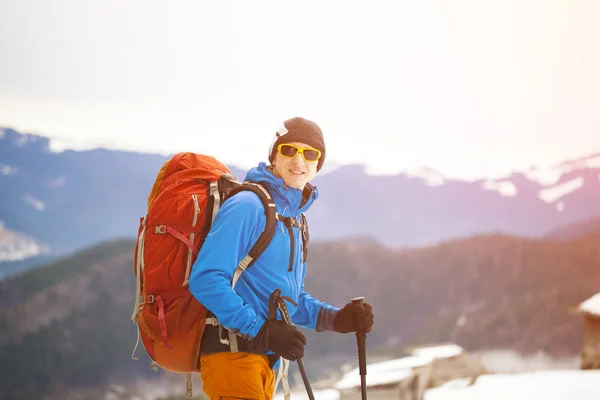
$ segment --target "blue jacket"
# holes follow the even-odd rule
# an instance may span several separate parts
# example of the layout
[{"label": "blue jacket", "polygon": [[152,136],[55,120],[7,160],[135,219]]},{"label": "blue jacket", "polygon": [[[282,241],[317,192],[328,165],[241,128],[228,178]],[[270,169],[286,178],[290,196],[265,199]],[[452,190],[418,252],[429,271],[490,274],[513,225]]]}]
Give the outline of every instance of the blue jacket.
[{"label": "blue jacket", "polygon": [[[317,323],[321,309],[332,310],[340,309],[312,298],[304,288],[306,265],[302,260],[302,236],[299,228],[294,226],[295,243],[293,268],[289,272],[290,248],[291,242],[288,231],[283,222],[278,221],[273,239],[262,255],[240,277],[234,289],[230,288],[234,271],[239,263],[247,254],[265,228],[266,220],[262,203],[257,195],[248,191],[243,191],[228,199],[222,204],[191,271],[189,288],[194,297],[213,313],[224,327],[247,337],[255,337],[266,320],[270,293],[280,288],[282,296],[288,296],[297,303],[297,307],[288,302],[288,308],[294,324],[311,329],[319,329]],[[307,211],[319,195],[315,187],[307,201],[302,205],[302,191],[285,185],[283,179],[275,177],[267,168],[266,164],[262,162],[249,171],[244,180],[263,184],[272,196],[279,215],[300,218],[300,214]]]}]

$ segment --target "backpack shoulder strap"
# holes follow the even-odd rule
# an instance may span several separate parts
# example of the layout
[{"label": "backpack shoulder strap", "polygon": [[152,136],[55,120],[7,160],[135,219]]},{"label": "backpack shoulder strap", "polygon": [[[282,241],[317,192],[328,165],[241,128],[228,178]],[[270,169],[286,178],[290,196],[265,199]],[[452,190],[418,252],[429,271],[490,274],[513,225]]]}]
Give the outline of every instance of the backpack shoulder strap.
[{"label": "backpack shoulder strap", "polygon": [[230,197],[242,191],[250,191],[257,194],[263,204],[266,218],[265,228],[249,252],[239,264],[234,274],[232,286],[234,286],[242,272],[252,265],[256,259],[262,255],[272,240],[276,227],[276,206],[269,192],[260,183],[244,182],[241,185],[231,191],[227,197]]},{"label": "backpack shoulder strap", "polygon": [[[256,194],[262,202],[266,218],[265,228],[249,252],[239,263],[234,272],[232,283],[232,288],[234,288],[239,278],[244,271],[251,266],[258,257],[260,257],[270,243],[274,235],[276,227],[276,206],[271,196],[265,187],[260,184],[246,181],[241,184],[230,191],[227,197],[231,197],[242,191],[250,191]],[[220,343],[229,345],[230,351],[236,353],[239,349],[236,333],[228,330],[228,339],[223,339],[221,334],[223,327],[219,323],[219,339]]]}]

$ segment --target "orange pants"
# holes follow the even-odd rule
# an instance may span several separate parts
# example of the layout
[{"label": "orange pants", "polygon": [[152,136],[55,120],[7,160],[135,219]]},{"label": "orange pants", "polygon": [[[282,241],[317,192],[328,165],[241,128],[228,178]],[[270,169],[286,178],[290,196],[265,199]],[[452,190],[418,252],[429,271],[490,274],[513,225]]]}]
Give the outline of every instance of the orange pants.
[{"label": "orange pants", "polygon": [[241,352],[222,352],[201,356],[201,376],[204,393],[212,400],[248,399],[257,400],[271,400],[273,396],[275,378],[267,357],[263,355]]}]

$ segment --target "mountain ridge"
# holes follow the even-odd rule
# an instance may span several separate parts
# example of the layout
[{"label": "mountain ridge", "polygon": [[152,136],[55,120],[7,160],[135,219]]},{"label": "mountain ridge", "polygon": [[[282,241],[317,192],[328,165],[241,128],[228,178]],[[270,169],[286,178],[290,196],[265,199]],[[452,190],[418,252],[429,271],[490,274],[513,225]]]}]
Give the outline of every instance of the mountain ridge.
[{"label": "mountain ridge", "polygon": [[[357,164],[341,166],[314,179],[321,195],[307,214],[313,240],[333,240],[354,237],[369,237],[380,243],[401,248],[434,243],[448,239],[492,232],[499,232],[529,237],[541,237],[547,233],[569,224],[600,216],[600,155],[594,154],[586,158],[559,164],[556,170],[553,183],[545,186],[529,173],[514,173],[502,179],[466,181],[446,179],[440,181],[438,172],[427,170],[419,177],[416,171],[389,175],[368,175],[365,166]],[[159,169],[169,158],[162,155],[100,149],[54,153],[50,150],[49,139],[33,135],[24,135],[11,129],[4,129],[0,139],[0,184],[5,191],[0,201],[0,222],[6,230],[33,239],[38,247],[49,249],[52,256],[61,256],[103,240],[136,235],[139,218],[145,213],[146,198]],[[243,180],[246,172],[231,165],[233,175]],[[12,254],[5,257],[4,262],[16,256]]]},{"label": "mountain ridge", "polygon": [[[557,182],[551,178],[543,179],[533,179],[536,173],[558,176],[574,169],[580,169],[592,166],[600,168],[600,151],[590,151],[558,162],[549,167],[543,167],[532,165],[526,169],[514,169],[508,173],[499,173],[494,175],[470,177],[470,178],[450,176],[443,172],[425,165],[412,168],[401,168],[387,172],[377,172],[365,164],[355,162],[345,163],[329,162],[329,168],[324,167],[321,176],[340,169],[347,169],[352,172],[373,176],[392,177],[402,175],[414,178],[426,178],[421,175],[428,174],[452,181],[465,182],[503,181],[519,175],[528,176],[531,181],[537,181],[542,186],[547,186]],[[24,147],[31,143],[35,143],[46,152],[54,154],[82,154],[103,151],[135,155],[145,155],[168,159],[173,156],[174,152],[147,151],[89,143],[84,146],[79,145],[61,146],[60,150],[53,149],[52,142],[57,141],[64,141],[64,139],[56,139],[40,133],[22,133],[18,129],[7,126],[0,126],[0,139],[9,139],[19,147]],[[242,166],[234,161],[223,159],[224,163],[237,171],[245,171],[253,166]]]},{"label": "mountain ridge", "polygon": [[[472,351],[510,348],[526,356],[541,351],[556,357],[577,355],[581,347],[581,320],[568,314],[568,308],[595,294],[600,286],[600,250],[597,245],[600,234],[593,230],[569,240],[533,239],[493,234],[453,240],[422,248],[396,249],[373,243],[330,241],[311,243],[305,288],[316,298],[339,307],[360,294],[373,305],[376,316],[374,330],[369,336],[369,347],[376,355],[381,347],[388,356],[398,355],[391,350],[434,342],[452,341]],[[0,383],[0,393],[11,398],[39,398],[40,394],[75,385],[91,385],[95,387],[153,373],[147,368],[149,361],[141,348],[136,352],[141,361],[131,361],[131,351],[135,342],[135,328],[129,319],[133,305],[135,286],[133,267],[134,239],[106,242],[0,282],[0,372],[4,378]],[[306,363],[314,380],[336,361],[355,358],[356,343],[353,335],[306,332],[308,341]],[[37,386],[25,385],[35,375]]]}]

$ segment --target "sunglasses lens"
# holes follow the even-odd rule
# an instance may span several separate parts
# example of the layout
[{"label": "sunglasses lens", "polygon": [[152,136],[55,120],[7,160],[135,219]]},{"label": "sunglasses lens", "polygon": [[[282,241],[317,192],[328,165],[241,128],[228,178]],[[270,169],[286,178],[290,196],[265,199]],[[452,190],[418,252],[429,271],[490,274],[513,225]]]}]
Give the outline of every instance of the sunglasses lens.
[{"label": "sunglasses lens", "polygon": [[286,145],[282,145],[280,149],[281,154],[286,157],[294,157],[297,153],[298,149],[292,146]]},{"label": "sunglasses lens", "polygon": [[314,161],[318,160],[319,156],[319,152],[316,150],[304,150],[304,156],[306,160],[310,161]]}]

